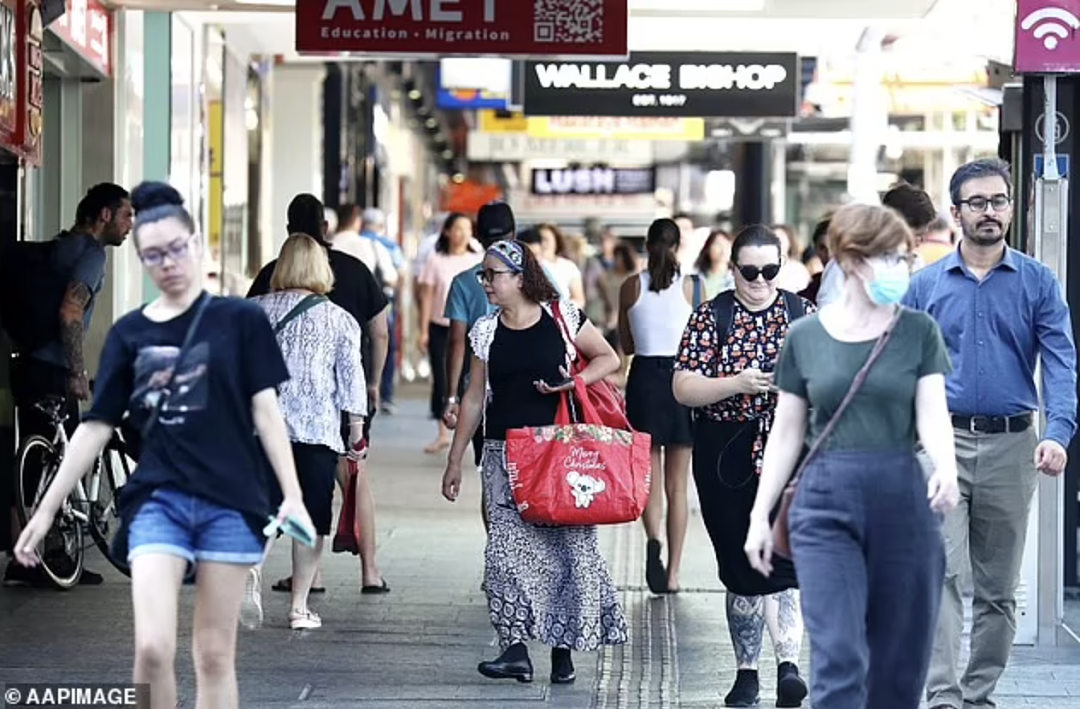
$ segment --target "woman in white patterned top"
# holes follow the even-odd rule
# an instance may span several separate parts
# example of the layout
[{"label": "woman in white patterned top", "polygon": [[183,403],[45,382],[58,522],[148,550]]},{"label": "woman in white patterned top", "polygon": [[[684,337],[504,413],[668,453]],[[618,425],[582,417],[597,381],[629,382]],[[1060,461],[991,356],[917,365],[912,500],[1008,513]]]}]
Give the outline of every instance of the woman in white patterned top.
[{"label": "woman in white patterned top", "polygon": [[[272,293],[254,299],[266,312],[272,323],[291,377],[281,388],[280,399],[306,504],[319,539],[314,549],[293,542],[292,602],[289,618],[292,629],[321,628],[321,619],[308,608],[308,597],[316,572],[325,536],[331,533],[333,492],[339,456],[362,448],[363,422],[367,412],[366,385],[362,363],[360,326],[348,312],[326,299],[334,280],[325,249],[307,234],[294,234],[285,241],[271,280]],[[349,416],[349,451],[344,450],[341,434],[341,411]]]}]

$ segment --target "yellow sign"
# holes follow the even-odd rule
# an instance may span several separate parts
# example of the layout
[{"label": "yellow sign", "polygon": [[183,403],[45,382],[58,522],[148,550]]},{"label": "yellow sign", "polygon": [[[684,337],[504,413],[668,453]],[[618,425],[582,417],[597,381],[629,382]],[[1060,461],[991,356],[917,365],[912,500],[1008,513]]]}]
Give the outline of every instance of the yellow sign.
[{"label": "yellow sign", "polygon": [[528,119],[521,113],[513,113],[501,112],[489,109],[479,110],[479,131],[493,133],[525,133],[528,129]]},{"label": "yellow sign", "polygon": [[602,138],[620,140],[695,141],[703,140],[705,135],[704,118],[678,118],[600,117],[584,116],[580,117],[529,117],[527,130],[529,137],[546,138],[566,138],[579,139]]},{"label": "yellow sign", "polygon": [[208,126],[209,160],[210,164],[208,198],[208,244],[214,252],[220,247],[224,216],[223,211],[224,186],[223,181],[224,170],[223,109],[222,100],[208,102],[208,113],[207,118]]}]

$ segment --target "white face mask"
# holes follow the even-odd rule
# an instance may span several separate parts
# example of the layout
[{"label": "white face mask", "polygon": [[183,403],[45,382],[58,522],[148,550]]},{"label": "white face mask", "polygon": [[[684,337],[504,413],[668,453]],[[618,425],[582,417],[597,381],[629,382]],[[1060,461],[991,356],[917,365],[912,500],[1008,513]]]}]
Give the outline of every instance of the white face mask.
[{"label": "white face mask", "polygon": [[870,280],[865,282],[867,294],[876,305],[894,305],[901,302],[909,287],[911,276],[911,267],[906,259],[893,255],[883,257],[875,257],[866,260],[872,271],[872,276]]}]

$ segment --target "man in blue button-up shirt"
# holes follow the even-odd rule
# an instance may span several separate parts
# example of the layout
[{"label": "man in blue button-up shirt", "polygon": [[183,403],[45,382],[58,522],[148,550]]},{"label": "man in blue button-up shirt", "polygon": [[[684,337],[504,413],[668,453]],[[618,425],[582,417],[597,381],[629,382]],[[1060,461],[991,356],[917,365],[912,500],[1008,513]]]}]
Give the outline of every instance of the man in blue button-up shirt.
[{"label": "man in blue button-up shirt", "polygon": [[[1008,164],[998,160],[979,160],[960,167],[951,180],[952,213],[964,236],[957,251],[915,274],[904,304],[929,312],[941,327],[955,369],[947,380],[948,402],[953,419],[962,502],[944,521],[948,565],[939,626],[927,685],[928,705],[932,709],[967,709],[993,706],[990,697],[1007,662],[1015,633],[1016,594],[1030,508],[1039,473],[1062,475],[1067,461],[1066,450],[1076,430],[1076,356],[1069,310],[1057,279],[1045,265],[1005,245],[1005,236],[1012,217],[1012,186]],[[961,679],[956,677],[964,614],[959,576],[969,551],[974,585],[972,644],[969,663]],[[1039,441],[1035,417],[1039,404],[1035,373],[1040,362],[1047,423]]]}]

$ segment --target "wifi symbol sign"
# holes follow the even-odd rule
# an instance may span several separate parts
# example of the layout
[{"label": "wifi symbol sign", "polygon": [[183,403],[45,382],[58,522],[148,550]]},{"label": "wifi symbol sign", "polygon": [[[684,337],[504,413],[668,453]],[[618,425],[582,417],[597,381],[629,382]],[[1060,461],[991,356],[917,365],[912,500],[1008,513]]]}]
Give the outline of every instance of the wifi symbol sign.
[{"label": "wifi symbol sign", "polygon": [[1032,12],[1023,18],[1019,27],[1025,32],[1031,32],[1034,38],[1042,40],[1043,45],[1047,50],[1054,51],[1059,45],[1060,41],[1070,38],[1073,33],[1080,28],[1080,19],[1070,11],[1057,7],[1046,7]]},{"label": "wifi symbol sign", "polygon": [[1080,0],[1017,0],[1017,10],[1015,16],[1015,42],[1014,69],[1017,74],[1055,74],[1080,72],[1080,40],[1075,39],[1080,26]]}]

